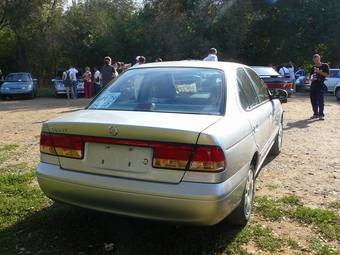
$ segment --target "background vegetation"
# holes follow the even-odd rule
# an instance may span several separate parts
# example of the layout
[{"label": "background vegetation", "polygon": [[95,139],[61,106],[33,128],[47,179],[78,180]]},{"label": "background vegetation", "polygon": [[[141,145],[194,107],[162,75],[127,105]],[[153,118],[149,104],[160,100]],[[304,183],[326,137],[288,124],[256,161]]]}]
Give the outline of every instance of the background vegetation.
[{"label": "background vegetation", "polygon": [[166,60],[191,59],[202,59],[207,53],[207,49],[214,46],[218,49],[220,59],[259,65],[278,64],[292,60],[297,66],[303,66],[310,62],[312,53],[319,52],[333,67],[340,64],[340,1],[336,0],[321,1],[317,0],[149,0],[142,1],[124,0],[91,0],[75,1],[71,4],[65,0],[0,0],[0,68],[6,72],[27,70],[33,73],[35,77],[49,79],[54,76],[57,68],[66,67],[72,64],[78,67],[101,65],[103,56],[110,55],[116,60],[132,63],[137,55],[145,55],[150,62],[158,56]]}]

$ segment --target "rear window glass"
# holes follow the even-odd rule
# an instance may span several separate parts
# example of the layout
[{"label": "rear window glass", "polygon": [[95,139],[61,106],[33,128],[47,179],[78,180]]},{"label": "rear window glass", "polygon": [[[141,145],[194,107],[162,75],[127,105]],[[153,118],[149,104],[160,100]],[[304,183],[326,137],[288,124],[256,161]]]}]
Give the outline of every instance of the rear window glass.
[{"label": "rear window glass", "polygon": [[340,68],[339,70],[335,69],[336,70],[332,69],[334,70],[330,70],[330,77],[339,78],[340,78]]},{"label": "rear window glass", "polygon": [[166,112],[204,114],[220,115],[224,114],[225,96],[223,72],[215,69],[199,68],[144,68],[140,69],[132,69],[128,71],[107,87],[90,105],[88,109],[122,110],[133,111]]},{"label": "rear window glass", "polygon": [[257,75],[262,76],[280,76],[280,74],[272,68],[270,67],[252,67],[253,69],[257,74]]}]

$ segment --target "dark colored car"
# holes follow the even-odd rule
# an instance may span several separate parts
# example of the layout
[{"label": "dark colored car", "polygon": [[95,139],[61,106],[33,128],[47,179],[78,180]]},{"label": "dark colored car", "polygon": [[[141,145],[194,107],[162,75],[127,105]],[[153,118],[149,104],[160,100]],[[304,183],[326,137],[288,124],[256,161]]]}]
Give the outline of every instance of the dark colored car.
[{"label": "dark colored car", "polygon": [[3,99],[10,97],[21,96],[27,96],[33,99],[36,95],[37,89],[37,80],[32,78],[31,73],[22,72],[20,73],[11,73],[7,75],[2,85],[1,86],[0,94]]},{"label": "dark colored car", "polygon": [[[52,83],[54,90],[56,98],[57,97],[66,95],[66,89],[64,83],[62,79],[62,75],[65,70],[66,69],[60,69],[57,71],[56,78],[54,79],[52,79]],[[78,72],[78,82],[77,89],[78,95],[80,94],[84,94],[84,83],[82,79],[81,78],[81,74],[80,76]]]},{"label": "dark colored car", "polygon": [[273,91],[278,89],[286,91],[289,97],[294,93],[294,89],[293,82],[290,78],[286,78],[282,76],[271,67],[261,66],[253,66],[254,71],[257,73],[264,82],[269,90]]}]

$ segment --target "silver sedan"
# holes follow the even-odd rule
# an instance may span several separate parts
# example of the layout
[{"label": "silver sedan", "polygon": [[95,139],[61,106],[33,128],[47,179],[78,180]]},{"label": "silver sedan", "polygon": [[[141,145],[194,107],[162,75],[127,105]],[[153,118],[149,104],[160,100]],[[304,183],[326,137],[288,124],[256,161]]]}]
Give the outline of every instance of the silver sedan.
[{"label": "silver sedan", "polygon": [[40,187],[47,196],[54,200],[77,206],[123,215],[151,219],[205,225],[213,225],[228,217],[230,223],[241,225],[245,225],[249,219],[253,202],[255,179],[268,153],[279,154],[282,144],[282,129],[283,113],[280,102],[268,93],[261,80],[251,68],[240,64],[219,62],[183,61],[148,64],[130,69],[109,84],[85,109],[43,123],[40,143],[41,161],[37,169],[37,176]]}]

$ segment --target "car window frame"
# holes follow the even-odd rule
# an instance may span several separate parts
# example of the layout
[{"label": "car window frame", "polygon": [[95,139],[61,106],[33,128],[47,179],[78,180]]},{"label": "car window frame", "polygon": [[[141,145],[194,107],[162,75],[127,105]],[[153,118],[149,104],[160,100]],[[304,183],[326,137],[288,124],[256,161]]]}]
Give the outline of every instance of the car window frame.
[{"label": "car window frame", "polygon": [[[257,102],[254,106],[250,106],[249,100],[248,97],[244,91],[244,89],[241,85],[240,88],[243,92],[245,95],[248,102],[248,107],[249,108],[245,109],[241,106],[241,108],[245,110],[247,112],[249,112],[259,107],[260,103],[258,96],[253,86],[253,83],[251,79],[244,68],[242,67],[236,69],[236,78],[237,86],[239,86],[238,82],[239,78],[237,72],[238,70],[242,70],[246,75],[249,80],[250,80],[251,84],[251,88],[255,95],[257,100]],[[239,92],[238,95],[239,97]],[[240,98],[239,99],[240,101]]]},{"label": "car window frame", "polygon": [[266,89],[266,93],[267,97],[266,100],[262,101],[260,100],[260,96],[257,91],[256,88],[257,86],[255,82],[252,78],[248,72],[248,70],[254,72],[254,73],[259,79],[263,87],[266,88],[264,87],[264,83],[263,81],[255,71],[248,67],[246,67],[244,68],[249,78],[252,82],[253,88],[255,92],[256,96],[257,95],[259,102],[259,106],[264,104],[268,102],[269,100],[270,102],[269,92],[268,94],[268,89]]},{"label": "car window frame", "polygon": [[[175,112],[156,112],[159,113],[169,113],[186,114],[207,115],[221,116],[225,116],[226,115],[227,107],[227,88],[228,90],[227,83],[227,73],[225,69],[215,67],[211,67],[191,66],[149,66],[147,67],[141,67],[133,68],[133,67],[127,70],[121,75],[118,76],[109,82],[104,89],[103,89],[88,103],[84,109],[87,110],[95,110],[90,108],[90,107],[101,94],[118,80],[123,77],[122,76],[122,75],[128,72],[130,72],[137,69],[149,69],[170,68],[184,68],[182,69],[198,68],[216,70],[222,73],[221,77],[222,79],[222,93],[224,97],[222,98],[221,103],[221,110],[220,114],[216,115],[215,114],[197,113]],[[123,110],[126,111],[134,111],[132,110]],[[106,110],[104,109],[96,109],[99,110]]]}]

